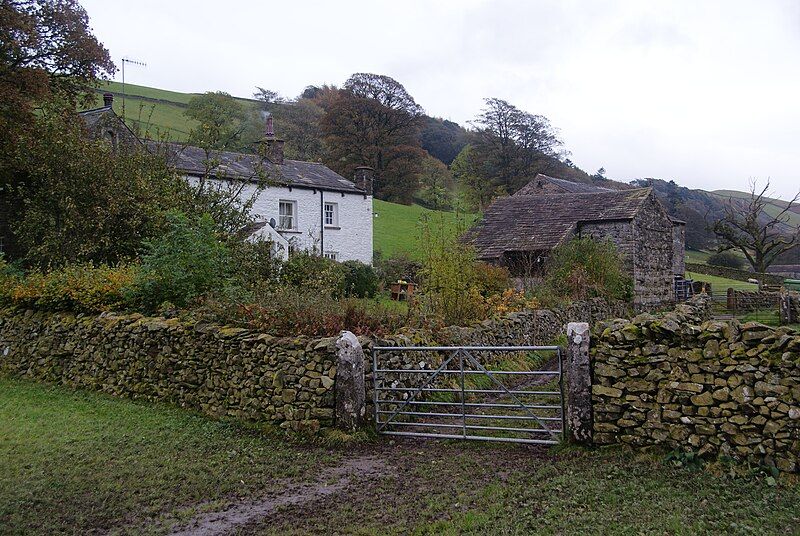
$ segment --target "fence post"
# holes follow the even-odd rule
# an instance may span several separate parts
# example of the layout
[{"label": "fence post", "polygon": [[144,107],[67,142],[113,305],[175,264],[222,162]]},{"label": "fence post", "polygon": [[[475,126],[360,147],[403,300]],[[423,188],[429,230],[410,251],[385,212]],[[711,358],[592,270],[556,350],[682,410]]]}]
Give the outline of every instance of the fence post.
[{"label": "fence post", "polygon": [[584,322],[575,322],[567,324],[567,410],[566,423],[570,441],[583,444],[591,444],[593,424],[592,420],[591,381],[591,372],[589,356],[590,338],[589,324]]},{"label": "fence post", "polygon": [[365,377],[364,352],[356,336],[351,331],[343,331],[336,343],[337,351],[337,367],[335,379],[335,415],[336,427],[344,431],[351,432],[355,431],[364,425],[366,408],[365,403]]}]

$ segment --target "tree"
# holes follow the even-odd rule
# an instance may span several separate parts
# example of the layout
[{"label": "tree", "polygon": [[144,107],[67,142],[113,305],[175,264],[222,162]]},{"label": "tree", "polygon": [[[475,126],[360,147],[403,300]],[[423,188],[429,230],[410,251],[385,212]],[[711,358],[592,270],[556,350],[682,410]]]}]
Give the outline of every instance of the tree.
[{"label": "tree", "polygon": [[505,186],[510,192],[520,188],[538,172],[546,172],[552,161],[560,156],[559,150],[563,144],[548,119],[543,116],[528,113],[501,99],[495,98],[487,98],[483,109],[473,123],[477,127],[472,137],[472,144],[477,157],[483,164],[482,176],[493,182],[495,186]]},{"label": "tree", "polygon": [[196,121],[200,124],[191,130],[189,136],[189,143],[203,148],[221,150],[236,150],[243,147],[242,136],[247,126],[247,115],[243,105],[229,94],[224,92],[208,92],[190,99],[184,114],[188,117]]},{"label": "tree", "polygon": [[[211,216],[221,232],[235,234],[252,220],[250,212],[258,196],[269,183],[276,178],[279,171],[265,159],[264,146],[256,143],[254,138],[263,138],[263,122],[258,111],[253,108],[249,109],[225,92],[209,92],[191,99],[185,114],[200,123],[189,133],[189,143],[204,150],[203,173],[199,179],[191,183],[193,203]],[[248,168],[253,170],[248,177],[238,173],[231,177],[229,170],[232,163],[247,161]],[[233,151],[237,154],[223,154],[222,151]],[[239,154],[245,151],[258,154]]]},{"label": "tree", "polygon": [[750,182],[750,197],[744,200],[728,199],[723,216],[710,227],[721,243],[718,251],[738,250],[746,257],[755,272],[763,274],[779,255],[796,247],[800,241],[800,226],[789,225],[791,209],[800,197],[800,192],[776,212],[766,211],[767,207],[774,208],[774,204],[766,195],[770,185],[768,179],[763,189],[759,190],[756,179]]},{"label": "tree", "polygon": [[427,156],[423,161],[420,170],[419,178],[420,190],[419,195],[423,204],[437,210],[450,208],[451,204],[451,196],[450,192],[453,185],[453,177],[447,166],[437,159],[431,156]]},{"label": "tree", "polygon": [[424,116],[422,119],[422,127],[420,133],[420,141],[422,148],[426,150],[431,156],[438,159],[446,165],[450,165],[458,154],[467,144],[467,131],[462,127],[456,123],[448,120]]},{"label": "tree", "polygon": [[275,130],[277,135],[286,140],[284,149],[286,158],[316,162],[321,162],[325,156],[325,149],[322,139],[323,135],[320,125],[320,121],[324,114],[324,110],[312,99],[301,98],[293,102],[287,102],[273,108],[272,112],[275,122]]},{"label": "tree", "polygon": [[451,171],[455,180],[459,186],[465,202],[468,207],[475,211],[483,211],[497,195],[507,195],[504,189],[498,189],[493,182],[482,175],[482,166],[472,145],[466,145],[451,164]]},{"label": "tree", "polygon": [[15,194],[19,201],[10,223],[27,263],[41,267],[55,266],[77,262],[112,263],[139,255],[142,241],[158,235],[164,224],[163,213],[169,209],[184,207],[189,198],[188,184],[169,169],[164,161],[146,151],[120,145],[116,149],[106,141],[90,139],[85,132],[81,120],[59,101],[43,107],[32,126],[23,132],[16,150],[9,158],[13,174],[20,179]]},{"label": "tree", "polygon": [[266,105],[267,109],[269,109],[269,105],[276,104],[280,104],[285,102],[285,99],[279,95],[279,93],[272,90],[267,89],[257,86],[257,91],[253,94],[253,98],[262,102]]},{"label": "tree", "polygon": [[419,117],[423,112],[422,108],[415,102],[413,98],[400,83],[388,76],[369,73],[355,73],[345,82],[344,89],[358,97],[377,100],[382,106],[396,111],[404,112],[408,119],[409,123],[414,122],[414,118]]},{"label": "tree", "polygon": [[76,0],[1,0],[0,5],[0,235],[5,241],[5,251],[12,255],[19,255],[18,245],[10,226],[21,218],[24,199],[19,192],[30,187],[24,182],[29,175],[21,173],[11,157],[26,149],[23,141],[36,122],[35,108],[48,100],[57,98],[67,110],[74,110],[86,87],[114,73],[115,69],[108,52],[91,33],[87,14]]},{"label": "tree", "polygon": [[607,180],[605,174],[606,176],[606,171],[604,167],[600,167],[591,177],[593,181],[600,182]]},{"label": "tree", "polygon": [[5,123],[12,116],[28,112],[32,103],[53,94],[74,102],[84,90],[98,79],[112,75],[116,70],[108,52],[91,32],[87,13],[76,0],[3,0],[0,4],[0,98],[0,113]]},{"label": "tree", "polygon": [[416,191],[419,165],[426,153],[419,148],[418,134],[419,118],[422,110],[398,82],[386,76],[363,73],[356,73],[346,82],[343,90],[337,91],[334,98],[322,105],[326,112],[320,123],[328,150],[327,161],[329,166],[344,176],[351,176],[355,168],[362,165],[368,165],[377,170],[373,192],[379,198],[410,204]]}]

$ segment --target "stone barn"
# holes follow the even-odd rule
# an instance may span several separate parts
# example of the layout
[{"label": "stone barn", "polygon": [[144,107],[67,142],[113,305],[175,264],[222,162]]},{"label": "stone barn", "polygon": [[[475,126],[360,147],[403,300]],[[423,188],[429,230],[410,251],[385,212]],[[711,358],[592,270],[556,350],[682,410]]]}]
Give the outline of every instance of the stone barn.
[{"label": "stone barn", "polygon": [[473,244],[481,260],[508,267],[513,275],[527,277],[539,275],[552,249],[574,237],[592,237],[600,240],[609,239],[624,256],[624,268],[634,280],[634,303],[643,306],[657,305],[674,300],[674,282],[676,274],[682,276],[684,251],[683,236],[683,223],[671,219],[650,188],[611,190],[582,185],[594,189],[571,193],[543,192],[529,184],[514,196],[498,199],[485,211],[483,219],[467,233],[466,240]]}]

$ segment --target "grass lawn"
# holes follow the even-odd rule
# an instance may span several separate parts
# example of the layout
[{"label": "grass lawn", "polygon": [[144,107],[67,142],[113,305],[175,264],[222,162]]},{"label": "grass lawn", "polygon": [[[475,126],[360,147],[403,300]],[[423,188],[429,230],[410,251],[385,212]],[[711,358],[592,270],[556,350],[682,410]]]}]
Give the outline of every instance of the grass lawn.
[{"label": "grass lawn", "polygon": [[[621,448],[590,450],[567,448],[545,449],[520,446],[452,442],[375,440],[333,447],[284,441],[275,435],[203,418],[183,410],[40,385],[13,379],[0,379],[0,534],[34,534],[107,532],[123,534],[164,533],[203,512],[227,510],[214,516],[248,520],[228,528],[240,534],[533,534],[796,534],[800,523],[800,486],[789,476],[771,487],[763,476],[736,477],[675,467],[665,462],[662,454],[636,452]],[[348,478],[336,477],[338,468],[351,467]]]},{"label": "grass lawn", "polygon": [[407,253],[411,258],[421,259],[424,249],[421,238],[420,221],[427,216],[435,222],[440,219],[445,228],[454,232],[460,229],[466,230],[477,218],[477,214],[436,211],[424,208],[418,205],[409,206],[382,201],[375,199],[372,210],[377,214],[374,220],[374,248],[385,256],[391,256],[401,253]]}]

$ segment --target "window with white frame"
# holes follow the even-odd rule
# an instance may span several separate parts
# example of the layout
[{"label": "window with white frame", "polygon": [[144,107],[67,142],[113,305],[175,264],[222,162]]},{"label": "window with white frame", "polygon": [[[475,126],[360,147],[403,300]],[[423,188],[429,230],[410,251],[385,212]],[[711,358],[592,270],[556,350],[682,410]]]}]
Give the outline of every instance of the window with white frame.
[{"label": "window with white frame", "polygon": [[279,203],[279,216],[278,229],[297,229],[297,206],[295,201],[280,200]]},{"label": "window with white frame", "polygon": [[325,226],[333,227],[338,226],[338,204],[326,202],[324,205],[324,222]]},{"label": "window with white frame", "polygon": [[328,259],[336,261],[337,259],[338,261],[338,252],[332,251],[327,251],[325,252],[324,253],[324,257]]}]

